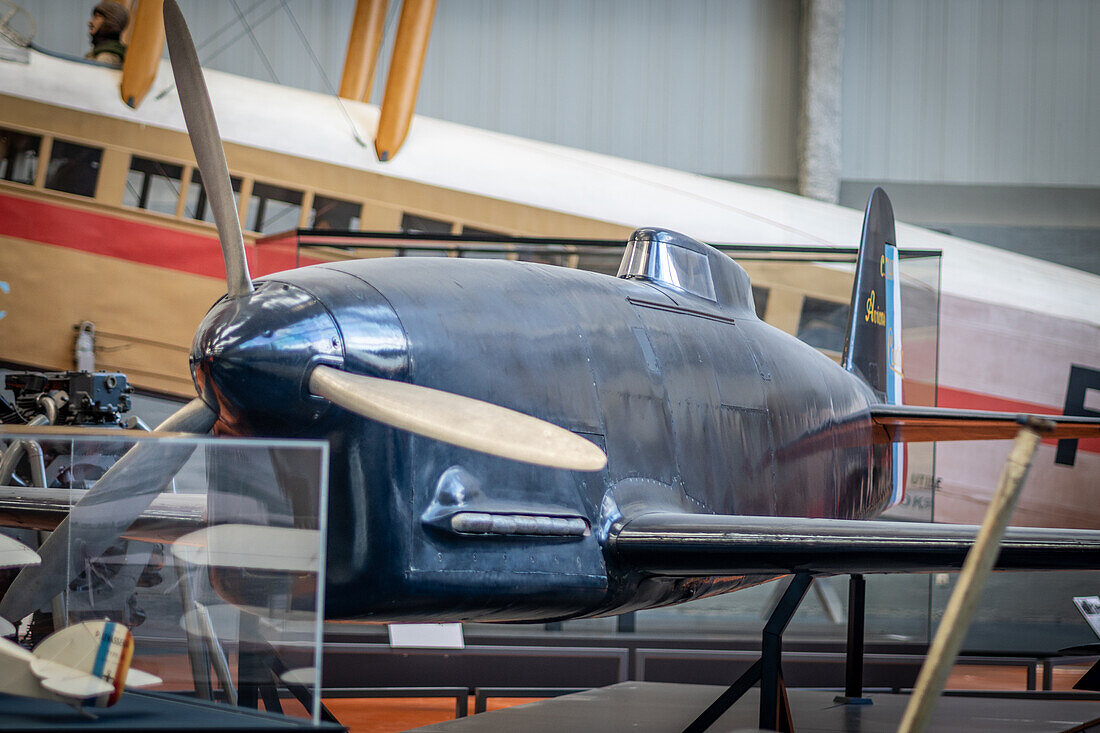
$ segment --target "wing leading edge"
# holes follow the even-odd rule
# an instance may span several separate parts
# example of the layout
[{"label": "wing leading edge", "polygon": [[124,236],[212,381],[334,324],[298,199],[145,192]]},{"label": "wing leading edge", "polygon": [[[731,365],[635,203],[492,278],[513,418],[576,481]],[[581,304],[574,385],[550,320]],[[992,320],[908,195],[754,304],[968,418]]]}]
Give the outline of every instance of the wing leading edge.
[{"label": "wing leading edge", "polygon": [[[807,572],[818,574],[917,572],[946,572],[960,569],[978,531],[978,526],[927,523],[690,514],[655,511],[627,520],[613,529],[608,542],[621,559],[641,571],[664,576],[705,576]],[[1006,532],[996,567],[1004,570],[1100,569],[1100,530],[1010,528]]]}]

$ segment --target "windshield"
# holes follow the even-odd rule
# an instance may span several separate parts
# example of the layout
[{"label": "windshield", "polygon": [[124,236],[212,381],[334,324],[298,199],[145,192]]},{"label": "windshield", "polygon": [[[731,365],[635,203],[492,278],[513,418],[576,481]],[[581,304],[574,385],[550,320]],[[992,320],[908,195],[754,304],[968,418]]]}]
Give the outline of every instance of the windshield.
[{"label": "windshield", "polygon": [[697,252],[667,240],[669,232],[642,231],[634,234],[628,243],[617,277],[643,279],[652,281],[714,301],[716,297],[708,258],[705,254]]}]

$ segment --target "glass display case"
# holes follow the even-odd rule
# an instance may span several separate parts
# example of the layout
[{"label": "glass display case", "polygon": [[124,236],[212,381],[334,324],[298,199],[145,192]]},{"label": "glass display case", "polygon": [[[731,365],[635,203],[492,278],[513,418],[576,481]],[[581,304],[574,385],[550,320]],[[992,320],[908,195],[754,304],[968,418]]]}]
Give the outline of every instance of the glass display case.
[{"label": "glass display case", "polygon": [[154,691],[182,693],[254,708],[262,700],[264,709],[320,721],[320,663],[324,589],[328,448],[325,442],[218,438],[116,429],[0,428],[4,451],[22,452],[11,474],[0,481],[0,515],[7,532],[39,552],[42,565],[27,568],[8,585],[1,609],[18,628],[19,640],[29,646],[68,624],[105,619],[129,628],[135,642],[131,667],[160,677]]}]

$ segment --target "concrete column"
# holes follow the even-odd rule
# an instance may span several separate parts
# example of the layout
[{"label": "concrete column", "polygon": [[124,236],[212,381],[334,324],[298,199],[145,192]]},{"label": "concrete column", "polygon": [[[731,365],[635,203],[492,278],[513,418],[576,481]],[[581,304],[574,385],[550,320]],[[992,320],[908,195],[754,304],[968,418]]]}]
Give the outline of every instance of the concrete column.
[{"label": "concrete column", "polygon": [[841,160],[841,128],[840,121],[842,48],[843,42],[843,0],[802,0],[802,46],[801,109],[798,142],[798,182],[800,194],[835,204],[839,199]]}]

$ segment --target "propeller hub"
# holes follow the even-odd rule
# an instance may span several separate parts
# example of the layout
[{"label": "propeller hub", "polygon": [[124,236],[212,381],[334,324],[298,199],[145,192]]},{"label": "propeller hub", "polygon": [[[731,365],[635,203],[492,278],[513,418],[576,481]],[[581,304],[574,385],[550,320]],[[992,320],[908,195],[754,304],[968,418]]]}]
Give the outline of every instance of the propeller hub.
[{"label": "propeller hub", "polygon": [[341,368],[344,358],[344,346],[340,333],[327,309],[308,292],[294,285],[273,281],[264,281],[252,293],[236,298],[223,298],[206,315],[195,336],[190,359],[192,374],[199,395],[219,415],[219,430],[231,433],[285,434],[296,426],[309,425],[326,409],[326,402],[310,395],[308,387],[309,375],[318,363]]}]

